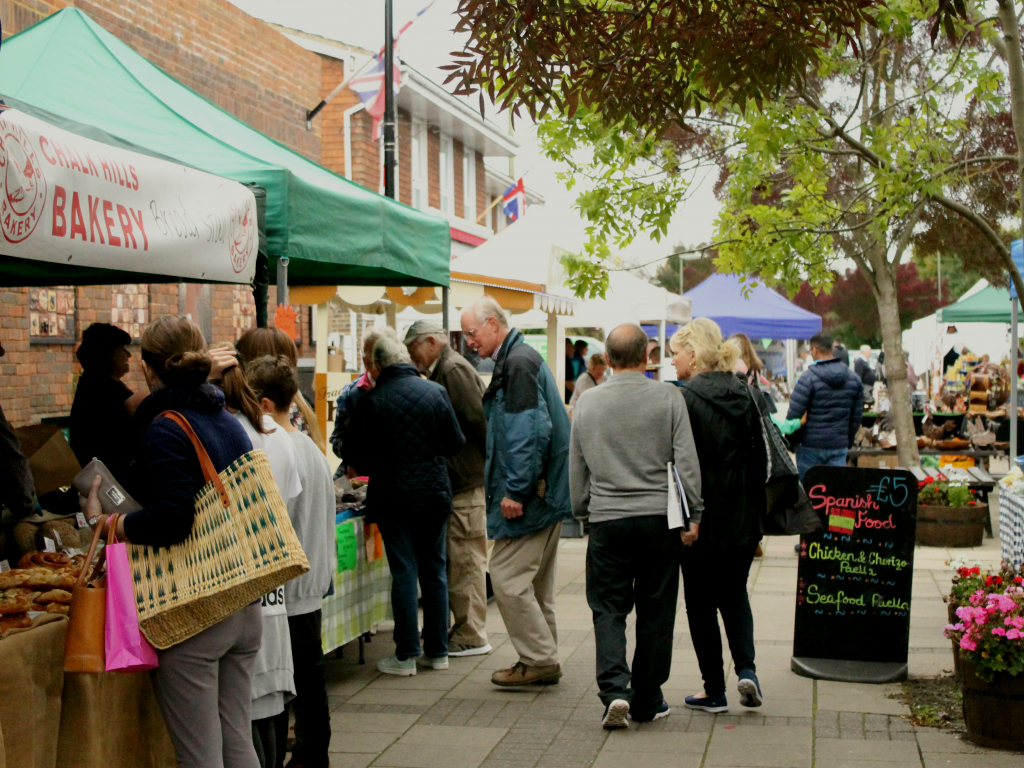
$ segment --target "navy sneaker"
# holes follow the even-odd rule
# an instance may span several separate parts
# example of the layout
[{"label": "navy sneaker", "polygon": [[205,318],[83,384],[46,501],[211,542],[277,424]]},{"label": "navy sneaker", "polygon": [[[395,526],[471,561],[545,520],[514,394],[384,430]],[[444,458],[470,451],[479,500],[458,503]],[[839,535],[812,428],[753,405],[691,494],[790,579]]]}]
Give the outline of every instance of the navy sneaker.
[{"label": "navy sneaker", "polygon": [[630,716],[635,722],[650,722],[667,717],[671,714],[671,710],[669,704],[665,701],[663,699],[661,703],[653,715],[653,716],[648,719],[642,719]]},{"label": "navy sneaker", "polygon": [[602,727],[607,730],[623,729],[628,728],[627,718],[629,713],[630,707],[629,703],[625,700],[621,699],[615,699],[606,708],[602,721]]},{"label": "navy sneaker", "polygon": [[764,701],[759,687],[759,683],[755,673],[748,670],[739,672],[738,691],[740,695],[740,702],[742,706],[753,708],[760,707]]},{"label": "navy sneaker", "polygon": [[701,696],[693,695],[685,697],[685,705],[689,708],[717,714],[728,712],[727,697],[724,694],[719,696]]}]

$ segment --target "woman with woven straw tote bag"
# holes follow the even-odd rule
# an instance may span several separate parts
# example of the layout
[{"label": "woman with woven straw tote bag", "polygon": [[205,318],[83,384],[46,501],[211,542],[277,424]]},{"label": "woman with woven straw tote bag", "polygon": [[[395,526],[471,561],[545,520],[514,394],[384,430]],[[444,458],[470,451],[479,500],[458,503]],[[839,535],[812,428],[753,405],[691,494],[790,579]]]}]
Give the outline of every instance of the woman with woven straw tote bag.
[{"label": "woman with woven straw tote bag", "polygon": [[[254,662],[261,643],[262,623],[259,597],[309,569],[273,479],[265,452],[255,451],[241,426],[224,408],[223,393],[206,382],[212,363],[202,332],[186,317],[165,317],[151,323],[141,336],[145,378],[152,394],[140,405],[136,417],[143,434],[134,468],[142,509],[116,519],[116,538],[127,543],[141,633],[157,648],[156,692],[181,768],[259,768],[250,727],[251,688]],[[95,486],[85,506],[90,518],[101,513]]]}]

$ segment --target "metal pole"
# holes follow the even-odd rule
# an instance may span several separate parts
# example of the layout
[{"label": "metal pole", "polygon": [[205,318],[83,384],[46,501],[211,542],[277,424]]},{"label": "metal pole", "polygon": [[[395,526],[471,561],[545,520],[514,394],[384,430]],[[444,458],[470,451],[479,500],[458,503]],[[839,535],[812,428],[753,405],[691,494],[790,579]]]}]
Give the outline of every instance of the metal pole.
[{"label": "metal pole", "polygon": [[284,256],[278,258],[277,269],[277,294],[276,305],[288,304],[288,266],[289,258]]},{"label": "metal pole", "polygon": [[942,278],[941,271],[941,253],[937,255],[937,274],[938,296],[938,302],[940,307],[942,304],[942,287],[941,282]]},{"label": "metal pole", "polygon": [[450,328],[449,309],[450,289],[449,287],[442,287],[442,303],[443,325],[445,332],[449,334]]},{"label": "metal pole", "polygon": [[1010,416],[1010,436],[1009,459],[1012,464],[1017,455],[1018,423],[1018,378],[1017,374],[1018,366],[1018,297],[1014,296],[1011,300],[1011,360],[1010,383],[1010,406],[1008,415]]},{"label": "metal pole", "polygon": [[385,196],[395,199],[396,135],[393,73],[394,61],[393,20],[393,0],[385,0],[385,28],[384,85],[385,107],[383,126],[384,150],[384,182]]},{"label": "metal pole", "polygon": [[681,297],[684,293],[684,268],[685,262],[681,254],[679,257],[679,269],[680,273],[679,282],[680,289],[679,291]]}]

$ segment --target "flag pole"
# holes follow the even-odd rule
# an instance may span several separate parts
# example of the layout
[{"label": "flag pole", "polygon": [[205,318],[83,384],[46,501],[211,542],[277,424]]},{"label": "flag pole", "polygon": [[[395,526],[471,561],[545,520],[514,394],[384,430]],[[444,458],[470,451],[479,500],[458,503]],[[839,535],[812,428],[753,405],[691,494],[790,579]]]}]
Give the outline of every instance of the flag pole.
[{"label": "flag pole", "polygon": [[396,199],[395,180],[395,171],[396,161],[395,152],[396,146],[394,86],[393,0],[385,0],[385,37],[384,72],[384,92],[385,104],[383,126],[384,152],[384,184],[385,196]]}]

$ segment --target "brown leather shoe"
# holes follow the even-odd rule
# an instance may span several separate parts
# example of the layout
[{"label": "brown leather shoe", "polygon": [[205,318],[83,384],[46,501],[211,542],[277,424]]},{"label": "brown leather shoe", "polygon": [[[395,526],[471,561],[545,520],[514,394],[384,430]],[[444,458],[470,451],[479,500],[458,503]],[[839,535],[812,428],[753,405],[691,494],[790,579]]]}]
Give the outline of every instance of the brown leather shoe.
[{"label": "brown leather shoe", "polygon": [[491,679],[494,685],[508,687],[536,684],[546,685],[557,684],[562,675],[561,669],[559,664],[540,667],[526,665],[525,663],[517,662],[512,668],[495,671]]}]

